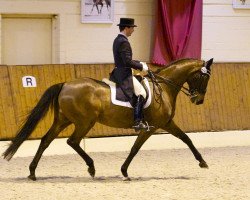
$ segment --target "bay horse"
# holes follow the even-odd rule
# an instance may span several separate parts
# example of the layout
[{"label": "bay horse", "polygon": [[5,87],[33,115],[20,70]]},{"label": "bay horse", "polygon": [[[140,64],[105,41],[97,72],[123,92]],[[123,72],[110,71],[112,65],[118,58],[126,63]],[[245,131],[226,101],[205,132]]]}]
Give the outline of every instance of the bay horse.
[{"label": "bay horse", "polygon": [[[44,151],[63,129],[72,124],[76,126],[71,136],[67,139],[67,144],[71,146],[82,158],[86,163],[90,176],[94,177],[95,173],[94,160],[79,146],[80,142],[86,135],[96,122],[109,126],[119,128],[131,128],[133,125],[133,110],[130,108],[113,105],[110,97],[111,93],[108,85],[101,81],[90,78],[81,78],[70,82],[60,83],[53,85],[46,90],[37,104],[32,110],[23,125],[17,133],[17,134],[3,154],[4,158],[9,161],[21,145],[32,133],[39,122],[46,114],[51,106],[54,112],[54,120],[52,125],[46,134],[42,137],[40,145],[29,167],[30,172],[29,179],[36,180],[35,170]],[[197,105],[203,103],[210,74],[213,58],[206,62],[201,60],[191,59],[183,59],[174,62],[154,72],[150,72],[151,76],[150,87],[161,92],[157,95],[153,94],[152,104],[144,110],[145,119],[151,125],[155,127],[148,132],[144,131],[139,133],[137,138],[129,154],[121,168],[122,175],[125,180],[130,180],[127,171],[132,160],[146,140],[159,128],[163,129],[186,143],[198,161],[201,168],[208,168],[208,166],[188,136],[177,126],[173,120],[175,114],[176,100],[178,93],[184,90],[190,98],[192,103]],[[187,82],[188,88],[182,86]]]}]

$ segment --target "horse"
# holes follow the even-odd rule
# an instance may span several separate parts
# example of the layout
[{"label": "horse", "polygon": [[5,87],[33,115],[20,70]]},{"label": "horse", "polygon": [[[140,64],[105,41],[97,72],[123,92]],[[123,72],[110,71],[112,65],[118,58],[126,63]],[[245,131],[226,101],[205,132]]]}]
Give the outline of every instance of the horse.
[{"label": "horse", "polygon": [[[103,2],[104,0],[93,0],[93,5],[91,11],[92,14],[94,7],[96,7],[98,14],[102,14],[101,13],[103,6]],[[106,5],[107,6],[107,10],[109,11],[109,7],[111,7],[111,1],[109,0],[105,0]],[[99,11],[98,5],[101,5],[101,7]]]},{"label": "horse", "polygon": [[[80,142],[86,135],[96,122],[109,126],[119,128],[131,128],[133,125],[133,110],[130,108],[118,106],[111,103],[111,92],[109,86],[104,82],[90,78],[86,77],[68,82],[53,85],[46,90],[36,105],[31,111],[24,123],[3,154],[4,159],[10,160],[23,142],[31,135],[37,125],[51,108],[54,114],[54,120],[52,125],[48,131],[42,138],[38,149],[32,161],[29,166],[30,174],[28,178],[34,181],[36,180],[35,170],[44,151],[63,129],[74,123],[75,128],[72,134],[67,140],[67,144],[73,148],[82,158],[86,163],[90,176],[94,178],[95,174],[95,168],[93,159],[79,146]],[[131,162],[146,140],[160,128],[164,130],[183,141],[189,147],[201,168],[208,168],[208,166],[188,136],[177,126],[173,120],[175,114],[176,100],[178,93],[182,91],[189,96],[192,103],[198,105],[203,103],[210,75],[213,58],[206,62],[202,60],[194,59],[182,59],[176,61],[153,72],[148,73],[149,81],[153,97],[150,106],[144,109],[145,120],[152,126],[151,130],[139,132],[138,136],[127,158],[121,167],[121,171],[124,180],[130,180],[127,170]],[[183,86],[184,82],[188,84],[188,88]]]}]

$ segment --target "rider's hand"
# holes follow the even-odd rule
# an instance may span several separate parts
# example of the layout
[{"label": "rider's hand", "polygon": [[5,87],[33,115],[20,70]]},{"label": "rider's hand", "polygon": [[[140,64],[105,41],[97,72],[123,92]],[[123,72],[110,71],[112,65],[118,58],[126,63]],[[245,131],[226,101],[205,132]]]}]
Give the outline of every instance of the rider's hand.
[{"label": "rider's hand", "polygon": [[140,62],[143,66],[142,72],[143,71],[147,72],[148,71],[148,67],[146,63],[147,62]]}]

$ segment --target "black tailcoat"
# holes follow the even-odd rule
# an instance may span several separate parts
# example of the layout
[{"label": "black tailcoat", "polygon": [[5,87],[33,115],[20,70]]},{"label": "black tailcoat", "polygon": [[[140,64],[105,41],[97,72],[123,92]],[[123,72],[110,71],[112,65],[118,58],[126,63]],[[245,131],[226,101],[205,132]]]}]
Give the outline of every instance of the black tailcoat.
[{"label": "black tailcoat", "polygon": [[132,70],[131,68],[138,70],[142,70],[143,68],[142,64],[138,61],[134,60],[132,60],[132,51],[128,38],[121,34],[118,34],[113,43],[113,54],[115,63],[115,67],[112,72],[110,78],[110,80],[116,82],[118,86],[120,86],[122,90],[129,100],[131,104],[132,105],[133,105],[132,100],[133,102],[134,91],[132,77]]}]

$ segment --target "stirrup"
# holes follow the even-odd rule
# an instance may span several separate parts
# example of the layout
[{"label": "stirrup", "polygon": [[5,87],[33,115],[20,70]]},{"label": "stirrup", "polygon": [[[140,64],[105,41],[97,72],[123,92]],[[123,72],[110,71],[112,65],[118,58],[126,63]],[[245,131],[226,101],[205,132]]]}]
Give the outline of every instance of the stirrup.
[{"label": "stirrup", "polygon": [[147,126],[141,121],[137,122],[134,126],[132,126],[135,130],[137,132],[141,130],[147,130]]},{"label": "stirrup", "polygon": [[150,130],[150,128],[156,128],[153,126],[149,126],[148,122],[146,121],[145,121],[147,128],[146,132],[149,132]]},{"label": "stirrup", "polygon": [[137,124],[133,126],[132,126],[135,130],[137,132],[141,130],[146,130],[144,131],[149,132],[150,130],[150,128],[154,128],[154,126],[149,126],[148,122],[146,120],[144,124],[141,120],[140,122],[137,123],[139,124]]}]

